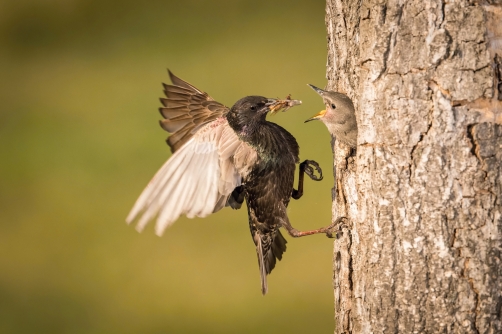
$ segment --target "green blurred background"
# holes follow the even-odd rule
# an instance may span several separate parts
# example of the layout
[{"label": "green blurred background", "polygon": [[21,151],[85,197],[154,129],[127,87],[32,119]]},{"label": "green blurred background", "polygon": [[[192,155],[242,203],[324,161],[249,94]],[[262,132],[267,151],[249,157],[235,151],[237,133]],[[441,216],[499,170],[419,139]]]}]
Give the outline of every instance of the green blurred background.
[{"label": "green blurred background", "polygon": [[289,218],[297,229],[316,228],[330,223],[332,173],[329,135],[321,122],[302,123],[322,108],[322,101],[306,84],[325,85],[326,42],[324,22],[324,1],[165,1],[28,0],[0,2],[0,333],[290,333],[333,332],[332,241],[321,235],[292,240],[288,235],[288,251],[269,278],[269,295],[262,297],[256,254],[247,223],[246,210],[223,210],[205,219],[181,219],[160,238],[154,235],[152,224],[141,235],[123,221],[142,189],[170,154],[164,141],[167,135],[159,126],[158,99],[162,94],[161,82],[168,81],[166,67],[228,106],[245,95],[301,98],[303,105],[269,118],[289,130],[301,145],[301,159],[315,159],[324,167],[325,180],[317,183],[307,180],[304,198],[290,203]]}]

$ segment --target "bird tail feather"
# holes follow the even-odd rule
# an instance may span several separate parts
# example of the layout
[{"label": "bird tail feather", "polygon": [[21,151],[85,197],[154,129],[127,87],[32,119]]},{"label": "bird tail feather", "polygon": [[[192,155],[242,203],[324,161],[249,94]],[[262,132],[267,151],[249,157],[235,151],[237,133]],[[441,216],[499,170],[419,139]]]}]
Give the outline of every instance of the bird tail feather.
[{"label": "bird tail feather", "polygon": [[259,233],[257,232],[256,231],[253,237],[256,245],[256,249],[258,257],[260,273],[261,277],[261,286],[262,294],[264,295],[268,292],[267,275],[264,256],[263,251],[262,243],[262,239]]},{"label": "bird tail feather", "polygon": [[253,237],[256,247],[258,258],[261,280],[262,294],[264,295],[268,292],[267,275],[275,268],[276,260],[281,260],[283,254],[286,250],[286,239],[282,235],[280,231],[276,230],[277,231],[264,235],[257,231],[254,232]]}]

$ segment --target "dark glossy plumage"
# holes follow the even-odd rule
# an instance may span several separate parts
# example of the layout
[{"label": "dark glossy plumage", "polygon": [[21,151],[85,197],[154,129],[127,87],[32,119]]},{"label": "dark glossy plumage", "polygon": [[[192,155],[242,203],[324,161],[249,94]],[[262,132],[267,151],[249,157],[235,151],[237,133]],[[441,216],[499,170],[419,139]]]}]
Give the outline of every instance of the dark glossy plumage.
[{"label": "dark glossy plumage", "polygon": [[[281,259],[283,253],[286,249],[286,241],[279,230],[288,219],[286,209],[288,205],[293,191],[294,175],[296,165],[299,161],[299,147],[295,139],[288,131],[276,124],[265,120],[266,112],[259,113],[267,102],[267,98],[252,96],[239,100],[226,116],[229,124],[239,137],[258,152],[258,160],[252,167],[248,177],[243,180],[245,198],[248,209],[250,231],[259,250],[261,242],[261,249],[265,274],[269,274],[275,266],[277,259]],[[250,109],[253,105],[257,107],[257,112]],[[264,293],[266,292],[266,282],[263,283]]]},{"label": "dark glossy plumage", "polygon": [[292,195],[295,167],[298,162],[299,148],[293,136],[281,127],[266,120],[266,113],[290,108],[301,101],[269,99],[259,96],[249,96],[237,101],[231,109],[214,100],[207,94],[169,72],[173,85],[164,85],[166,98],[161,99],[163,106],[160,111],[164,119],[160,121],[161,126],[171,134],[167,141],[173,153],[141,194],[126,220],[130,223],[139,217],[137,229],[142,230],[146,224],[157,216],[156,231],[159,235],[181,215],[204,217],[227,206],[238,209],[245,198],[247,203],[250,229],[257,251],[261,275],[263,295],[267,292],[266,276],[270,273],[286,249],[286,241],[279,231],[279,227],[289,224],[286,208]]}]

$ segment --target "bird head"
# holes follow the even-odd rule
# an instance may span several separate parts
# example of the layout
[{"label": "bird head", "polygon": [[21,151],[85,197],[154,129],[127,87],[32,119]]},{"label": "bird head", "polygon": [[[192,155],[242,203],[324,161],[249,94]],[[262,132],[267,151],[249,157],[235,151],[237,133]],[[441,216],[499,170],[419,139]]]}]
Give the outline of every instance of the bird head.
[{"label": "bird head", "polygon": [[344,94],[333,91],[326,91],[315,86],[308,85],[322,97],[326,108],[306,121],[307,122],[314,120],[320,120],[325,124],[332,135],[338,139],[351,147],[357,147],[357,124],[354,106],[352,100]]},{"label": "bird head", "polygon": [[321,96],[327,108],[305,121],[306,122],[314,120],[321,120],[324,124],[335,123],[340,123],[345,120],[346,120],[348,115],[354,115],[355,118],[354,106],[350,98],[343,94],[338,92],[330,91],[326,91],[317,87],[313,85],[309,84],[309,86]]},{"label": "bird head", "polygon": [[253,128],[255,125],[265,121],[266,115],[269,113],[278,113],[280,110],[285,111],[294,106],[302,103],[298,100],[291,100],[289,97],[285,99],[280,99],[268,98],[260,96],[247,96],[237,101],[232,107],[227,115],[228,122],[235,130],[242,131]]}]

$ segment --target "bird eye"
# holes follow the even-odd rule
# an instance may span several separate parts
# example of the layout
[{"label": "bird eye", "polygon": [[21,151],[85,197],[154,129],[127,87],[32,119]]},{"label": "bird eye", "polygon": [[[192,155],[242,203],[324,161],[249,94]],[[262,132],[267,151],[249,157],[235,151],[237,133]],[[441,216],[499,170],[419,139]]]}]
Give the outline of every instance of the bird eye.
[{"label": "bird eye", "polygon": [[257,110],[256,109],[256,106],[253,105],[249,108],[253,111]]},{"label": "bird eye", "polygon": [[331,108],[334,109],[336,108],[335,104],[331,104]]}]

